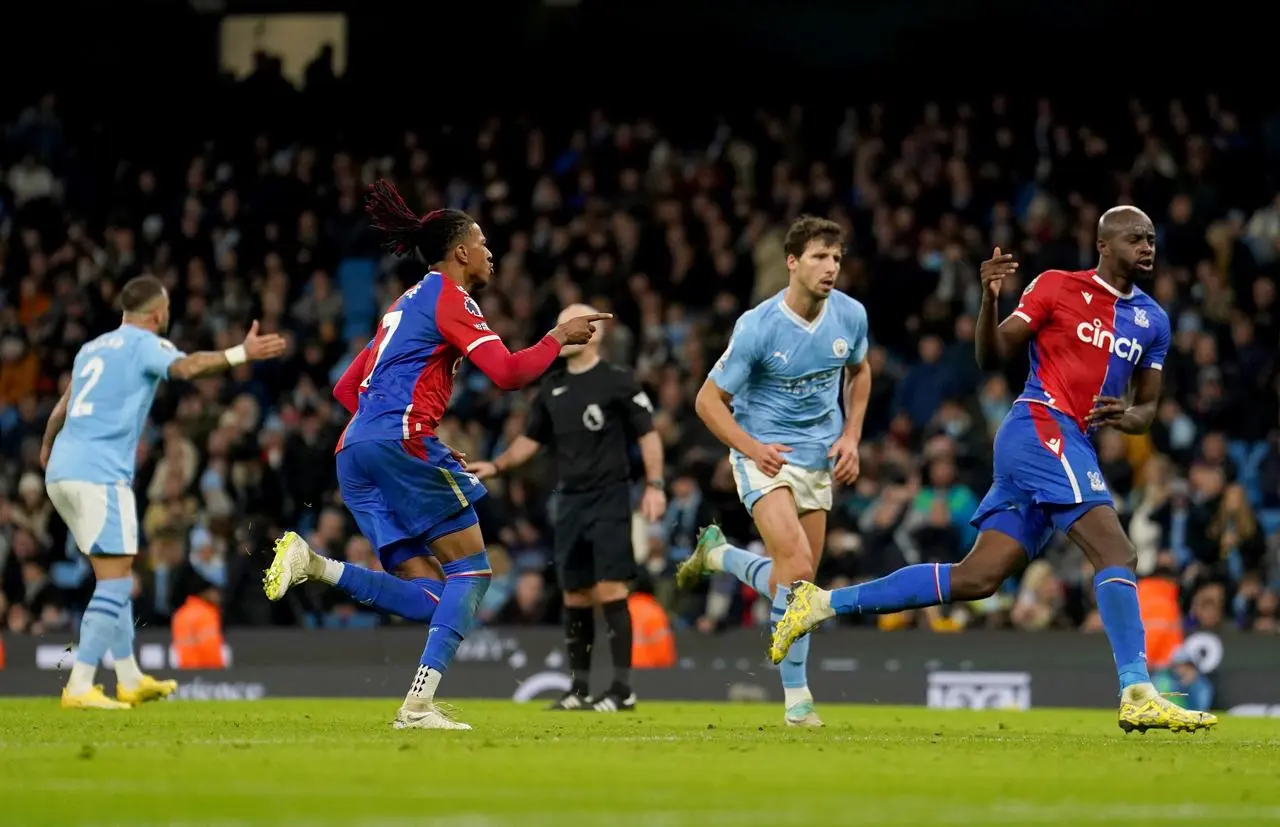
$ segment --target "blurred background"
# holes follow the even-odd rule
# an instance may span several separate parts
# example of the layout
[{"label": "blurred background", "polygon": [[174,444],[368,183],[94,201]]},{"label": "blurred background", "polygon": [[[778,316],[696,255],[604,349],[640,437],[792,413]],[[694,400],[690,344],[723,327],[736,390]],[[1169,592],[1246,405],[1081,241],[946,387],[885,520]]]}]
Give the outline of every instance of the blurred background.
[{"label": "blurred background", "polygon": [[[1222,3],[1189,41],[1151,4],[984,2],[981,20],[966,3],[744,3],[728,16],[715,4],[532,2],[441,4],[193,2],[10,4],[0,31],[0,631],[70,640],[91,589],[90,573],[47,499],[38,462],[39,439],[79,344],[120,323],[114,300],[123,281],[146,272],[163,278],[173,298],[172,340],[185,351],[234,345],[254,318],[292,342],[286,360],[161,389],[139,452],[137,487],[143,536],[134,609],[144,626],[164,629],[194,601],[216,605],[223,627],[372,627],[392,622],[318,588],[270,605],[258,585],[275,535],[297,526],[324,553],[364,566],[379,565],[336,496],[332,452],[346,417],[328,390],[369,336],[382,307],[421,275],[421,268],[381,256],[361,211],[364,187],[380,175],[394,179],[414,209],[463,208],[481,221],[497,258],[497,279],[480,300],[490,324],[513,350],[538,340],[567,302],[588,301],[617,315],[606,341],[607,359],[634,367],[650,393],[668,457],[670,510],[658,525],[636,520],[634,543],[646,599],[662,607],[671,628],[704,634],[768,623],[758,596],[731,579],[678,595],[670,577],[701,525],[716,519],[739,545],[758,541],[735,493],[724,450],[694,415],[691,401],[738,314],[786,285],[782,235],[791,219],[806,211],[839,220],[851,240],[839,286],[869,307],[873,382],[859,483],[837,494],[820,581],[836,585],[878,576],[910,562],[959,560],[974,539],[967,521],[989,482],[991,437],[1025,378],[1026,363],[984,375],[971,356],[978,264],[996,245],[1019,254],[1024,281],[1005,284],[1002,316],[1039,270],[1094,266],[1094,223],[1107,206],[1132,202],[1158,226],[1158,269],[1147,289],[1169,311],[1176,332],[1160,414],[1149,437],[1100,432],[1096,447],[1138,554],[1151,660],[1180,669],[1182,636],[1200,629],[1276,634],[1280,563],[1280,98],[1247,63],[1265,44]],[[481,615],[488,626],[557,624],[544,459],[495,484],[478,507],[496,574]],[[972,627],[1100,631],[1085,559],[1061,537],[1050,553],[983,603],[855,621],[870,627],[956,632]],[[440,437],[473,458],[495,457],[523,427],[532,390],[506,395],[465,366]]]}]

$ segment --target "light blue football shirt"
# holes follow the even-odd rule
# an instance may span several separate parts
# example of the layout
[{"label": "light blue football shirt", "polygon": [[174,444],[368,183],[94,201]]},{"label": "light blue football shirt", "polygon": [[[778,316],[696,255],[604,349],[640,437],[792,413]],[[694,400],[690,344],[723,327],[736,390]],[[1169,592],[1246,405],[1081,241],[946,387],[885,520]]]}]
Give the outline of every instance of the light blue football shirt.
[{"label": "light blue football shirt", "polygon": [[809,323],[784,304],[785,289],[741,316],[735,326],[730,343],[708,376],[717,386],[734,396],[732,404],[735,421],[750,435],[763,444],[780,443],[793,449],[785,457],[788,463],[804,469],[821,470],[832,467],[827,455],[845,425],[841,396],[843,367],[861,364],[868,349],[868,318],[863,304],[838,290],[831,293],[817,318]]},{"label": "light blue football shirt", "polygon": [[167,340],[149,331],[130,325],[122,326],[83,345],[75,357],[66,422],[54,441],[46,475],[46,481],[72,480],[105,484],[132,483],[135,470],[137,445],[160,381],[167,378],[169,366],[184,355]]}]

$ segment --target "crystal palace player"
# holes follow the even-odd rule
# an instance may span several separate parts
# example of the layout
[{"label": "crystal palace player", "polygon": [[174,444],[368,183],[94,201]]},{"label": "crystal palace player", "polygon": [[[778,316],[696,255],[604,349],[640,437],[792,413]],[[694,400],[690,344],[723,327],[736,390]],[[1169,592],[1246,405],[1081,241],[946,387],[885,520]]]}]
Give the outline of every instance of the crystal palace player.
[{"label": "crystal palace player", "polygon": [[453,392],[453,377],[464,358],[470,358],[500,389],[515,390],[538,378],[554,361],[563,345],[587,343],[594,331],[591,322],[611,318],[607,313],[574,318],[552,330],[533,346],[512,355],[490,329],[470,292],[487,284],[492,276],[492,257],[481,229],[465,212],[441,209],[418,218],[389,183],[382,180],[372,187],[367,204],[374,228],[386,236],[385,246],[397,255],[415,253],[432,269],[384,313],[376,336],[342,376],[333,393],[354,416],[338,442],[337,463],[340,490],[362,533],[373,543],[387,572],[373,572],[320,557],[295,532],[288,532],[276,543],[276,556],[263,581],[268,598],[278,601],[293,584],[315,579],[338,587],[365,605],[431,625],[419,668],[394,722],[395,728],[470,729],[468,725],[449,719],[434,703],[435,689],[466,632],[492,575],[473,505],[487,490],[465,467],[462,456],[441,443],[434,432]]},{"label": "crystal palace player", "polygon": [[[1132,562],[1136,553],[1120,525],[1088,433],[1099,425],[1135,435],[1148,431],[1161,393],[1163,362],[1171,342],[1168,317],[1157,303],[1134,285],[1135,276],[1153,271],[1156,236],[1150,218],[1134,207],[1116,207],[1103,214],[1098,227],[1099,264],[1096,270],[1078,272],[1046,271],[1028,285],[1016,310],[997,328],[994,314],[1001,281],[1018,269],[1013,257],[998,250],[982,265],[983,299],[977,325],[976,353],[979,366],[986,370],[1023,346],[1029,347],[1031,370],[1026,386],[996,435],[993,485],[971,520],[980,533],[973,550],[958,565],[912,565],[876,581],[828,592],[808,583],[795,583],[792,602],[776,630],[769,654],[779,663],[794,640],[835,614],[886,613],[956,601],[973,601],[992,595],[1003,580],[1042,550],[1056,529],[1063,532],[1085,553],[1095,570],[1094,586],[1098,609],[1113,651],[1121,689],[1119,724],[1125,731],[1159,728],[1190,732],[1215,726],[1216,718],[1208,713],[1184,710],[1160,697],[1150,680]],[[1125,402],[1132,377],[1135,386],[1133,404]]]}]

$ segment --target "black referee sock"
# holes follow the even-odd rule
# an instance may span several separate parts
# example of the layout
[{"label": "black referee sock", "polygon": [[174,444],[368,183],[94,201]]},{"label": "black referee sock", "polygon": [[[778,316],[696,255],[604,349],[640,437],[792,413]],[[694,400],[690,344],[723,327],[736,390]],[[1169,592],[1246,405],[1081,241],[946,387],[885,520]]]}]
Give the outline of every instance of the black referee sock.
[{"label": "black referee sock", "polygon": [[629,694],[633,638],[632,623],[627,600],[623,599],[603,604],[602,610],[608,631],[609,644],[614,670],[613,689],[622,694]]},{"label": "black referee sock", "polygon": [[565,637],[572,683],[572,691],[576,694],[585,696],[589,694],[589,686],[591,651],[595,639],[594,607],[565,607]]}]

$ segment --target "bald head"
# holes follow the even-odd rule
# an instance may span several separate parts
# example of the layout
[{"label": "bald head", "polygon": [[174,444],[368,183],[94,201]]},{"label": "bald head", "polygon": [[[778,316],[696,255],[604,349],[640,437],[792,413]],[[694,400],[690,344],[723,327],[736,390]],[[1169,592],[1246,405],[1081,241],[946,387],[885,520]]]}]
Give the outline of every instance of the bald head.
[{"label": "bald head", "polygon": [[1100,218],[1098,224],[1098,238],[1110,240],[1128,228],[1153,227],[1151,219],[1141,210],[1135,207],[1127,205],[1113,207],[1106,211]]},{"label": "bald head", "polygon": [[1099,274],[1119,287],[1121,281],[1129,283],[1139,274],[1152,272],[1154,267],[1156,236],[1153,223],[1146,213],[1135,207],[1126,205],[1110,208],[1099,218],[1097,244],[1099,254]]}]

